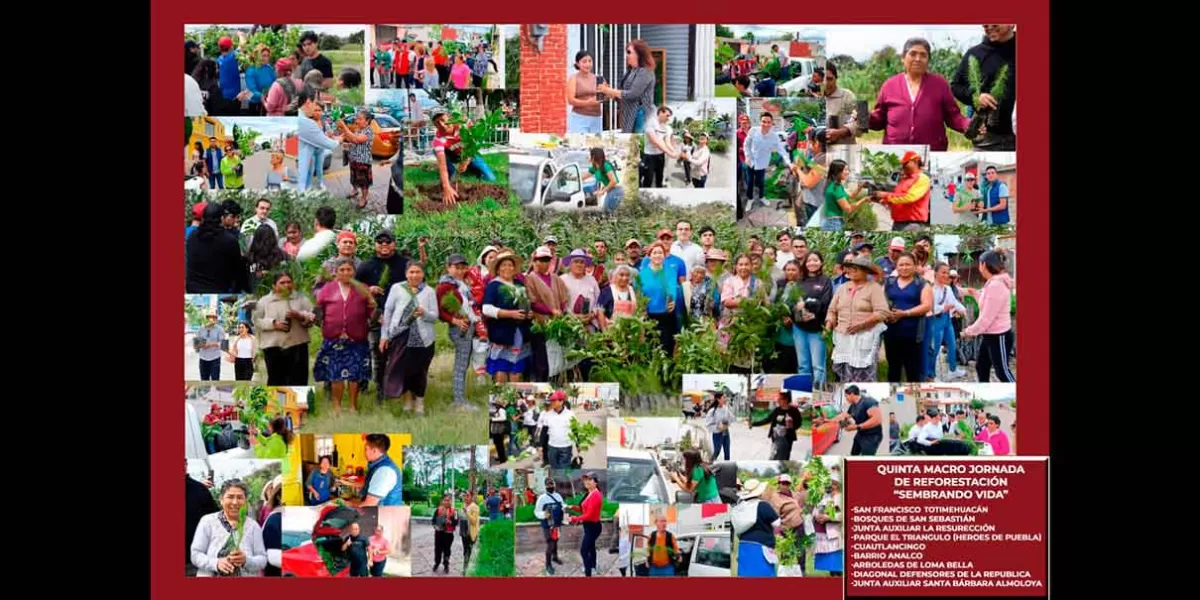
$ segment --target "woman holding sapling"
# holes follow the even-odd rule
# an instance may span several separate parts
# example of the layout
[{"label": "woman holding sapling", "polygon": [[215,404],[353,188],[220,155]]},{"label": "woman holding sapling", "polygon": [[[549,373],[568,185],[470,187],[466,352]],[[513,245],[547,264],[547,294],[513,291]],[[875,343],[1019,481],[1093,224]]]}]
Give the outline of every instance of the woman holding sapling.
[{"label": "woman holding sapling", "polygon": [[816,539],[814,547],[814,569],[828,572],[830,576],[841,576],[843,571],[843,542],[841,531],[843,516],[841,508],[841,489],[840,480],[835,477],[830,480],[830,490],[813,490],[809,493],[825,493],[812,509],[812,515],[816,533]]},{"label": "woman holding sapling", "polygon": [[388,293],[382,323],[380,352],[387,356],[383,395],[388,398],[399,398],[409,394],[405,404],[405,411],[414,411],[420,416],[424,414],[424,401],[429,375],[429,368],[434,355],[435,333],[434,327],[439,317],[438,302],[434,289],[426,284],[424,266],[418,262],[409,262],[405,281],[393,285]]},{"label": "woman holding sapling", "polygon": [[357,412],[359,382],[369,380],[371,376],[371,356],[368,339],[368,319],[376,307],[376,302],[368,289],[354,279],[355,264],[350,258],[339,258],[336,263],[336,282],[323,286],[317,294],[316,304],[322,315],[322,331],[323,343],[316,357],[313,368],[315,381],[331,383],[335,415],[340,413],[343,395],[348,387],[351,412]]},{"label": "woman holding sapling", "polygon": [[227,576],[234,577],[257,576],[267,567],[267,553],[264,543],[261,526],[249,515],[249,486],[240,480],[231,478],[222,484],[218,497],[221,511],[203,516],[197,527],[191,548],[191,561],[198,570],[197,577]]},{"label": "woman holding sapling", "polygon": [[604,83],[597,85],[597,90],[608,98],[617,100],[618,104],[622,133],[642,132],[647,119],[654,118],[654,92],[657,80],[654,70],[655,62],[651,54],[649,45],[643,40],[637,39],[628,43],[625,48],[625,62],[627,69],[616,89]]},{"label": "woman holding sapling", "polygon": [[566,99],[570,107],[567,123],[567,133],[579,133],[583,134],[603,132],[603,103],[597,90],[598,84],[603,81],[594,72],[594,59],[592,53],[584,49],[576,53],[574,65],[578,71],[569,77],[566,83]]},{"label": "woman holding sapling", "polygon": [[302,294],[294,292],[292,276],[286,272],[279,272],[274,277],[272,292],[259,300],[256,304],[252,319],[258,329],[258,344],[262,351],[267,371],[267,386],[309,386],[309,352],[310,330],[316,319],[312,302]]},{"label": "woman holding sapling", "polygon": [[487,325],[489,350],[486,366],[488,374],[493,377],[496,383],[519,382],[530,361],[532,348],[528,341],[531,337],[530,322],[532,315],[530,299],[524,284],[516,279],[522,265],[520,257],[510,249],[504,248],[497,251],[487,266],[492,278],[485,288],[482,311]]},{"label": "woman holding sapling", "polygon": [[861,184],[854,186],[852,192],[847,190],[845,186],[850,174],[847,163],[840,159],[835,159],[829,164],[824,195],[824,210],[821,221],[821,230],[839,232],[843,230],[844,222],[848,216],[870,201],[871,197],[865,193],[869,191]]},{"label": "woman holding sapling", "polygon": [[647,297],[649,301],[647,306],[648,316],[656,323],[662,345],[668,356],[673,356],[675,348],[675,337],[678,332],[678,322],[675,316],[675,299],[678,293],[678,276],[674,267],[666,263],[665,258],[670,252],[668,244],[658,241],[648,248],[648,264],[640,269],[638,279],[641,294]]},{"label": "woman holding sapling", "polygon": [[760,298],[764,294],[762,282],[753,273],[753,263],[750,255],[742,254],[736,258],[734,273],[723,282],[721,288],[721,301],[722,307],[721,316],[718,323],[718,333],[719,343],[723,348],[727,346],[730,340],[730,334],[729,330],[740,313],[742,304],[753,298]]},{"label": "woman holding sapling", "polygon": [[833,369],[840,381],[847,383],[877,381],[878,351],[883,330],[888,327],[882,324],[892,313],[883,285],[868,278],[871,274],[877,278],[881,276],[881,269],[867,256],[851,257],[848,253],[843,263],[844,273],[848,280],[838,287],[832,298],[825,322],[826,329],[833,331]]},{"label": "woman holding sapling", "polygon": [[776,282],[774,301],[777,307],[776,314],[780,315],[775,337],[775,357],[765,371],[771,373],[792,373],[797,371],[797,356],[794,335],[794,307],[802,301],[804,296],[802,287],[800,286],[801,266],[795,259],[783,264],[783,278]]},{"label": "woman holding sapling", "polygon": [[963,116],[949,84],[942,76],[928,71],[933,47],[926,39],[912,38],[905,42],[902,54],[903,72],[886,80],[880,88],[874,108],[869,117],[869,130],[884,130],[883,145],[927,145],[932,152],[942,152],[948,149],[947,128],[962,133],[967,131],[971,121]]},{"label": "woman holding sapling", "polygon": [[635,272],[633,268],[627,265],[617,265],[610,277],[609,285],[602,289],[597,302],[602,312],[598,316],[601,330],[608,329],[615,319],[634,316],[637,312],[638,304],[638,296],[632,284]]},{"label": "woman holding sapling", "polygon": [[890,309],[886,320],[888,327],[884,334],[884,342],[888,365],[888,382],[898,383],[903,379],[909,383],[918,383],[924,381],[924,348],[925,316],[933,307],[933,289],[925,280],[917,275],[917,260],[912,253],[904,252],[896,259],[896,276],[887,278],[884,287]]},{"label": "woman holding sapling", "polygon": [[802,268],[799,283],[802,292],[801,297],[793,306],[793,337],[798,366],[797,374],[812,376],[814,389],[823,385],[826,379],[826,348],[823,336],[823,328],[833,296],[833,284],[829,277],[824,273],[823,258],[819,252],[811,251],[797,259]]}]

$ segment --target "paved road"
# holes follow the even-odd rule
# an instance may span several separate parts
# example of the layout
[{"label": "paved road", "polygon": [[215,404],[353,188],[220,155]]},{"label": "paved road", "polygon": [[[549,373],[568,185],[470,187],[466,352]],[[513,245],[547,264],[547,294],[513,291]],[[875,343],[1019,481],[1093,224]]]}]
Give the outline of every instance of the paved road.
[{"label": "paved road", "polygon": [[[200,371],[198,354],[194,350],[192,344],[193,334],[185,334],[185,348],[184,352],[185,372],[185,381],[200,381]],[[222,358],[220,362],[221,366],[221,373],[218,381],[235,381],[234,364]]]},{"label": "paved road", "polygon": [[[736,171],[733,152],[723,154],[711,153],[710,172],[704,189],[719,188],[731,189],[736,187],[735,180]],[[664,188],[682,188],[693,189],[691,183],[686,181],[684,169],[677,160],[668,159],[664,172]]]},{"label": "paved road", "polygon": [[[595,441],[593,445],[584,455],[583,468],[588,469],[605,469],[607,465],[607,458],[605,438],[602,433]],[[510,461],[502,465],[496,463],[496,452],[493,444],[489,448],[489,459],[491,466],[509,469],[520,469],[524,470],[540,468],[543,466],[540,450],[536,450],[528,457],[522,460]],[[605,409],[601,411],[580,411],[575,413],[580,420],[586,419],[605,432],[610,409]]]},{"label": "paved road", "polygon": [[[750,429],[745,421],[738,421],[730,427],[730,455],[733,460],[770,460],[773,446],[768,437],[768,430],[766,426]],[[812,441],[810,435],[798,435],[796,440],[793,444],[790,460],[801,461],[806,461],[810,458],[812,451]]]},{"label": "paved road", "polygon": [[[372,185],[365,211],[375,214],[381,214],[386,213],[386,200],[391,174],[391,161],[381,161],[377,160],[373,163],[372,174]],[[343,149],[334,149],[330,168],[324,174],[324,181],[326,188],[330,193],[344,197],[353,192],[349,166],[342,166],[342,155]]]},{"label": "paved road", "polygon": [[[449,573],[444,575],[440,566],[435,574],[433,570],[435,558],[434,554],[435,542],[434,529],[429,519],[414,518],[412,522],[412,539],[411,576],[418,577],[447,576],[463,576],[463,548],[461,539],[456,533],[451,550],[451,563]],[[473,548],[472,555],[477,557],[478,553],[477,548]]]},{"label": "paved road", "polygon": [[[540,527],[534,526],[518,526],[515,546],[517,577],[550,577],[545,571],[545,543]],[[579,552],[583,531],[581,526],[564,525],[560,530],[559,549],[559,557],[565,564],[554,566],[555,570],[553,577],[584,577],[582,559]],[[604,522],[602,535],[596,545],[597,553],[597,569],[592,576],[605,577],[619,577],[620,573],[617,566],[618,554],[608,552],[615,529],[611,522]]]}]

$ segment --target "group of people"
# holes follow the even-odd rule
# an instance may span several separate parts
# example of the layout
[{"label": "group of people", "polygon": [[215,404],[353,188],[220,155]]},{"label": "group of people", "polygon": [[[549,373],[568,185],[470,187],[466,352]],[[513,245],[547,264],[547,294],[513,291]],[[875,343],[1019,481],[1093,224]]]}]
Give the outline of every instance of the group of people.
[{"label": "group of people", "polygon": [[370,56],[372,87],[387,89],[424,89],[429,90],[451,86],[457,90],[483,88],[486,75],[498,72],[498,67],[492,56],[488,42],[482,41],[475,44],[472,52],[448,52],[441,41],[405,41],[397,38],[390,44],[378,44]]},{"label": "group of people", "polygon": [[[558,554],[558,544],[562,525],[582,525],[583,531],[580,551],[585,577],[592,577],[597,567],[598,555],[596,544],[602,532],[601,515],[602,517],[603,495],[599,488],[595,473],[586,470],[580,476],[586,490],[580,504],[567,506],[563,497],[556,489],[556,481],[551,477],[547,477],[544,482],[544,492],[538,496],[535,502],[534,516],[540,523],[546,544],[545,551],[545,572],[550,575],[555,575],[554,565],[564,565]],[[578,515],[568,515],[567,511],[578,513]]]},{"label": "group of people", "polygon": [[[791,476],[781,473],[776,482],[777,488],[772,490],[766,481],[751,479],[739,484],[738,502],[731,511],[731,521],[737,537],[737,576],[742,577],[775,577],[777,560],[774,555],[777,536],[789,530],[796,531],[798,541],[809,533],[815,534],[814,555],[814,569],[827,572],[832,576],[840,576],[843,571],[843,545],[842,530],[843,514],[840,470],[833,467],[828,487],[824,490],[810,489],[811,479],[808,474],[802,479],[798,489],[792,489]],[[806,515],[805,506],[811,494],[821,494]],[[803,570],[806,560],[806,550],[800,549],[798,562]],[[812,529],[808,530],[807,517],[811,517]]]},{"label": "group of people", "polygon": [[[790,127],[785,136],[778,130],[775,115],[767,110],[759,116],[759,126],[754,128],[747,113],[740,113],[738,117],[737,142],[737,161],[738,187],[737,220],[743,219],[747,208],[753,209],[765,206],[767,195],[766,183],[769,169],[775,164],[775,155],[779,155],[784,171],[780,178],[788,185],[788,200],[791,204],[798,224],[806,224],[822,207],[826,186],[826,160],[827,130],[823,127]],[[784,208],[785,204],[781,203],[777,207]]]},{"label": "group of people", "polygon": [[969,420],[965,410],[956,410],[952,414],[932,406],[921,412],[909,430],[907,438],[902,440],[899,425],[894,414],[890,415],[891,454],[907,453],[937,455],[960,453],[954,450],[948,450],[947,446],[961,447],[961,444],[946,444],[947,440],[963,441],[967,439],[988,444],[992,455],[1007,456],[1012,452],[1011,442],[999,416],[987,412],[983,409],[972,409]]},{"label": "group of people", "polygon": [[523,430],[528,433],[528,447],[539,449],[541,462],[546,468],[563,469],[575,468],[576,464],[582,458],[574,456],[574,443],[570,435],[572,422],[577,418],[568,405],[566,391],[556,389],[547,400],[547,405],[539,409],[536,398],[531,394],[514,404],[508,404],[501,395],[493,395],[489,415],[489,434],[495,447],[498,463],[503,464],[520,454],[521,450],[517,432]]},{"label": "group of people", "polygon": [[[298,95],[307,88],[314,92],[331,88],[335,78],[332,61],[320,52],[319,35],[309,30],[301,35],[299,44],[290,55],[275,57],[264,43],[249,49],[249,39],[245,32],[237,31],[237,44],[229,35],[218,39],[219,54],[216,58],[203,57],[203,47],[194,40],[185,40],[185,116],[295,116],[299,108]],[[356,87],[361,85],[361,74],[357,69],[347,68],[339,75],[340,87]],[[253,59],[243,72],[239,64],[239,54],[250,52]]]},{"label": "group of people", "polygon": [[[659,105],[653,118],[647,120],[644,131],[645,139],[639,165],[639,186],[646,189],[664,187],[664,177],[667,158],[679,161],[684,170],[685,185],[698,189],[705,187],[711,163],[708,134],[703,132],[695,136],[684,130],[680,139],[669,122],[674,112],[669,106]],[[682,144],[678,145],[677,138],[681,140]]]},{"label": "group of people", "polygon": [[[472,490],[462,493],[463,508],[461,513],[454,507],[453,494],[445,492],[431,519],[431,525],[434,529],[435,544],[434,548],[435,560],[432,573],[436,574],[440,566],[444,575],[449,573],[451,555],[455,534],[460,535],[463,551],[463,576],[468,573],[471,555],[475,544],[478,540],[481,523],[480,509]],[[494,490],[489,490],[486,502],[489,522],[503,518],[500,495]]]}]

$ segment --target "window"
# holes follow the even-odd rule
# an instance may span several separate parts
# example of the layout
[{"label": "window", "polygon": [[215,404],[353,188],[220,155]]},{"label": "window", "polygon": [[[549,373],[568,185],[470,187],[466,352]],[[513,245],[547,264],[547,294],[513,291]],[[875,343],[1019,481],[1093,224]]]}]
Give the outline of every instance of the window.
[{"label": "window", "polygon": [[334,442],[332,436],[322,436],[316,438],[316,448],[317,460],[324,456],[332,456],[334,447]]},{"label": "window", "polygon": [[381,128],[400,128],[401,124],[396,119],[389,115],[380,113],[373,116]]},{"label": "window", "polygon": [[700,540],[700,545],[696,554],[695,564],[727,569],[731,568],[731,546],[729,537],[721,536],[723,537],[705,537]]},{"label": "window", "polygon": [[204,129],[205,131],[205,135],[209,137],[215,137],[216,135],[214,122],[206,120]]}]

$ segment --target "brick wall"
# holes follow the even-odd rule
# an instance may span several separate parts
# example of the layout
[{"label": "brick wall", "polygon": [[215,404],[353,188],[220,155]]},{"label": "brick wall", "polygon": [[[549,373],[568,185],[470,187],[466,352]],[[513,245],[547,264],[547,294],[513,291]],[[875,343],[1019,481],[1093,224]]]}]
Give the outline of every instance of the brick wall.
[{"label": "brick wall", "polygon": [[543,51],[539,53],[535,44],[527,35],[527,26],[522,26],[520,50],[520,120],[522,133],[548,133],[563,136],[566,132],[566,106],[563,93],[566,81],[567,26],[563,24],[550,24],[548,34],[543,41]]}]

